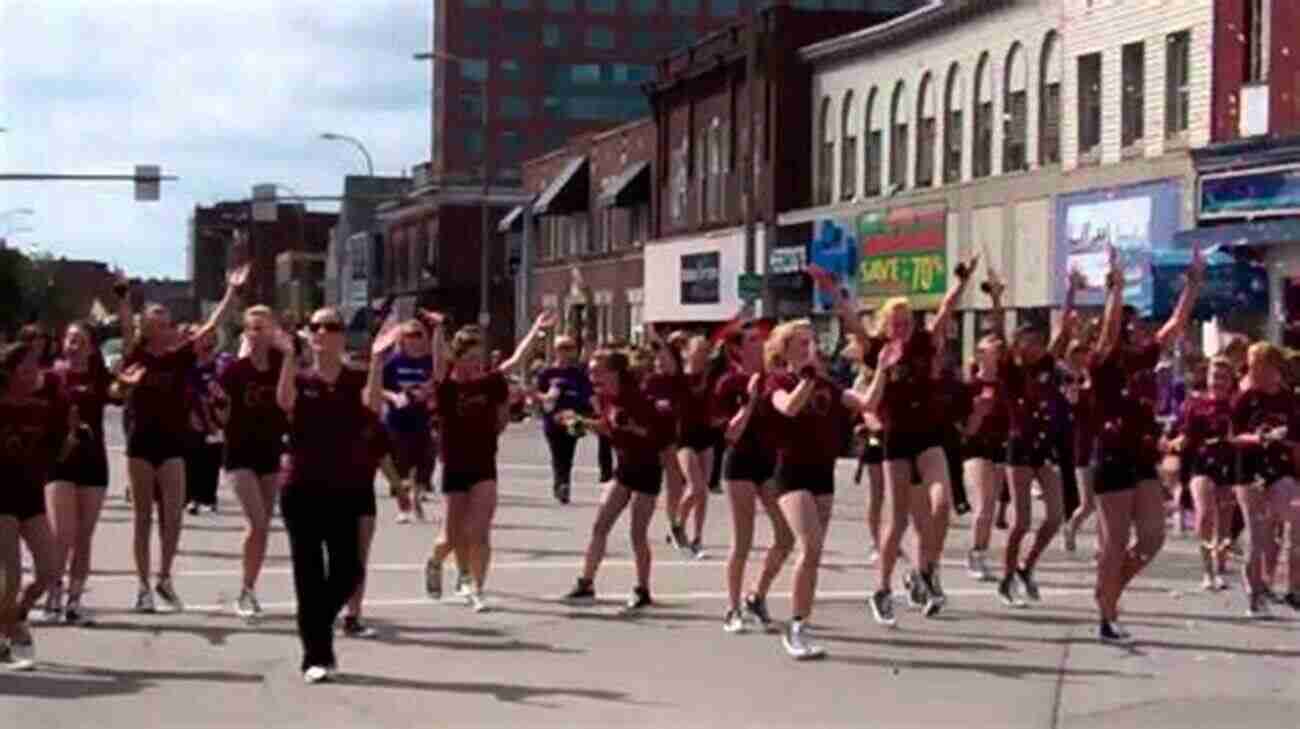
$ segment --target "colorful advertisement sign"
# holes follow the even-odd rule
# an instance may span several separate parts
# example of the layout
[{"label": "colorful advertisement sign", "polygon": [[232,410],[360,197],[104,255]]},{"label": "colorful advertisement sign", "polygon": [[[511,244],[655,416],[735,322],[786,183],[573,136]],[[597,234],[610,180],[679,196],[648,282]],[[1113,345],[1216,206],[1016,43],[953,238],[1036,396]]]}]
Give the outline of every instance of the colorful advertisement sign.
[{"label": "colorful advertisement sign", "polygon": [[1113,246],[1117,250],[1125,278],[1124,301],[1149,314],[1153,305],[1152,250],[1171,248],[1179,225],[1181,186],[1177,181],[1161,181],[1131,187],[1106,189],[1061,196],[1057,202],[1057,251],[1059,276],[1056,285],[1057,300],[1063,299],[1064,273],[1072,269],[1078,269],[1088,281],[1089,288],[1077,295],[1077,304],[1084,306],[1100,306],[1104,301],[1104,284],[1108,263],[1107,246]]},{"label": "colorful advertisement sign", "polygon": [[1287,165],[1246,171],[1238,171],[1205,175],[1200,180],[1199,190],[1200,218],[1207,219],[1239,218],[1249,216],[1300,215],[1300,165]]},{"label": "colorful advertisement sign", "polygon": [[[811,246],[811,261],[832,273],[846,295],[866,306],[873,307],[894,296],[905,296],[915,308],[936,308],[947,288],[946,230],[947,210],[942,205],[866,212],[853,217],[818,220]],[[818,291],[815,310],[825,311],[831,302],[828,295]]]},{"label": "colorful advertisement sign", "polygon": [[[846,296],[850,298],[856,298],[856,273],[859,254],[857,239],[852,222],[847,220],[822,219],[816,223],[810,247],[810,262],[821,267],[832,274]],[[831,297],[825,292],[814,289],[814,312],[828,312],[832,303]]]}]

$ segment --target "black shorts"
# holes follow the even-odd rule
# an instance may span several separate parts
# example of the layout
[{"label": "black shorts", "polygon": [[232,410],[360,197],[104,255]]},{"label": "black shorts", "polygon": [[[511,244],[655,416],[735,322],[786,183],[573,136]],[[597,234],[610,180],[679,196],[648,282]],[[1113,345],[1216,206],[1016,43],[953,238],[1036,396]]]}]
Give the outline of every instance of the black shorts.
[{"label": "black shorts", "polygon": [[962,447],[962,460],[985,460],[999,466],[1006,465],[1007,452],[1008,448],[1005,442],[996,442],[991,439],[979,439],[966,442]]},{"label": "black shorts", "polygon": [[8,516],[16,518],[20,523],[32,518],[40,516],[46,513],[45,495],[43,485],[9,483],[0,488],[0,516]]},{"label": "black shorts", "polygon": [[791,464],[781,463],[776,467],[775,480],[778,491],[781,495],[798,491],[808,491],[815,496],[830,495],[834,493],[835,483],[835,464]]},{"label": "black shorts", "polygon": [[870,466],[883,464],[884,460],[884,449],[880,439],[876,438],[864,443],[859,459],[860,464]]},{"label": "black shorts", "polygon": [[716,430],[709,428],[698,428],[683,433],[678,447],[682,449],[689,449],[696,452],[701,452],[713,448],[717,441]]},{"label": "black shorts", "polygon": [[395,467],[399,476],[404,479],[411,478],[418,484],[425,484],[431,482],[436,462],[436,451],[431,432],[425,428],[412,432],[388,431],[388,438]]},{"label": "black shorts", "polygon": [[222,468],[227,472],[246,470],[252,471],[258,478],[274,475],[280,471],[283,450],[280,439],[268,442],[251,442],[236,444],[226,443],[223,449]]},{"label": "black shorts", "polygon": [[173,459],[184,459],[190,448],[189,433],[177,433],[158,430],[136,429],[128,435],[127,458],[143,460],[156,468]]},{"label": "black shorts", "polygon": [[615,482],[633,492],[655,497],[660,493],[663,477],[663,468],[659,463],[625,464],[620,462],[616,467],[614,477]]},{"label": "black shorts", "polygon": [[1296,476],[1296,471],[1290,453],[1281,448],[1271,449],[1263,453],[1246,454],[1242,459],[1239,483],[1250,484],[1254,483],[1271,484],[1283,478]]},{"label": "black shorts", "polygon": [[748,481],[761,486],[774,476],[776,469],[776,463],[762,454],[750,452],[739,453],[729,447],[723,454],[722,478],[727,481]]},{"label": "black shorts", "polygon": [[1034,433],[1028,433],[1011,437],[1007,443],[1005,458],[1007,465],[1013,467],[1026,467],[1036,469],[1041,468],[1050,463],[1059,465],[1060,460],[1051,433],[1045,430]]},{"label": "black shorts", "polygon": [[1230,448],[1202,450],[1199,454],[1185,456],[1181,460],[1182,469],[1186,474],[1185,483],[1196,477],[1204,477],[1209,479],[1218,487],[1229,487],[1239,482],[1237,475],[1237,456]]},{"label": "black shorts", "polygon": [[886,433],[882,440],[882,448],[885,461],[896,461],[900,460],[914,462],[923,453],[932,448],[942,449],[944,440],[943,435],[937,431],[932,433]]},{"label": "black shorts", "polygon": [[1094,492],[1098,494],[1114,493],[1135,489],[1142,481],[1158,480],[1156,463],[1148,456],[1144,457],[1128,452],[1119,452],[1100,449],[1095,454],[1095,467]]},{"label": "black shorts", "polygon": [[69,457],[57,464],[52,474],[51,481],[70,483],[76,486],[90,488],[107,488],[109,480],[109,469],[105,443],[91,440],[79,440]]},{"label": "black shorts", "polygon": [[494,464],[490,470],[456,471],[445,468],[442,475],[442,490],[443,494],[462,493],[468,493],[476,484],[486,481],[496,481],[497,477],[496,468]]},{"label": "black shorts", "polygon": [[348,499],[352,508],[359,517],[377,517],[377,496],[372,483],[367,484],[360,484],[355,488],[348,489]]}]

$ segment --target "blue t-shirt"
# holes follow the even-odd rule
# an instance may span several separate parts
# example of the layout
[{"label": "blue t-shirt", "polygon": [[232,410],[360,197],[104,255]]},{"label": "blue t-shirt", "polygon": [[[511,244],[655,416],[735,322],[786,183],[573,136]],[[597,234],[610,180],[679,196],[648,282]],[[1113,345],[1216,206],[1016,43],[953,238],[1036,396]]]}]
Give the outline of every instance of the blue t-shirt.
[{"label": "blue t-shirt", "polygon": [[[389,429],[398,432],[411,433],[430,428],[430,418],[428,403],[433,394],[427,391],[427,386],[432,375],[433,367],[433,356],[411,357],[401,354],[397,354],[388,360],[384,367],[382,387],[387,391],[405,393],[408,397],[407,405],[402,408],[395,408],[390,405],[385,408],[385,423]],[[418,400],[410,396],[414,388],[426,388],[423,399]]]},{"label": "blue t-shirt", "polygon": [[593,389],[585,367],[578,365],[561,367],[549,367],[539,373],[537,382],[539,394],[546,394],[554,384],[559,385],[560,395],[553,408],[544,414],[544,425],[547,430],[555,430],[560,428],[554,421],[554,415],[562,411],[571,410],[586,414],[591,412],[591,399],[593,395]]}]

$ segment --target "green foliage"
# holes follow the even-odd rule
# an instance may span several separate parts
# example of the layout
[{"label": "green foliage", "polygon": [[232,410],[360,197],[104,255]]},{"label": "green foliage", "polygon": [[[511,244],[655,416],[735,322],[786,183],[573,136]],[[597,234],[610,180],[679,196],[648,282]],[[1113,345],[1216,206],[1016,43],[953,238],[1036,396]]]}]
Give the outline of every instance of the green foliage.
[{"label": "green foliage", "polygon": [[37,277],[31,259],[18,250],[5,249],[0,251],[0,335],[11,336],[20,327],[29,321],[35,310],[34,305],[32,286]]}]

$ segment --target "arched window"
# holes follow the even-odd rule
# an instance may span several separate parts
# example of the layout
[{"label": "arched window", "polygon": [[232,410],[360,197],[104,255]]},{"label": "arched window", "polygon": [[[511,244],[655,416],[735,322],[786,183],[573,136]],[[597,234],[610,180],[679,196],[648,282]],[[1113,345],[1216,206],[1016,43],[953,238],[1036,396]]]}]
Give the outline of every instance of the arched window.
[{"label": "arched window", "polygon": [[993,88],[991,62],[987,52],[980,56],[976,69],[974,84],[974,104],[973,177],[980,178],[989,176],[992,172],[993,110]]},{"label": "arched window", "polygon": [[1004,90],[1004,128],[1003,149],[1004,157],[1003,172],[1021,171],[1028,168],[1027,146],[1028,104],[1027,92],[1028,74],[1024,52],[1020,43],[1014,43],[1008,53],[1005,69]]},{"label": "arched window", "polygon": [[864,171],[864,197],[880,195],[882,191],[882,181],[883,137],[881,117],[883,104],[878,101],[879,94],[876,87],[872,87],[867,97],[864,114],[864,151],[863,155]]},{"label": "arched window", "polygon": [[1062,64],[1059,39],[1055,31],[1050,31],[1045,37],[1041,53],[1040,65],[1039,88],[1040,107],[1039,114],[1039,165],[1060,164],[1060,152],[1061,126],[1061,90]]},{"label": "arched window", "polygon": [[819,123],[820,134],[818,168],[818,181],[816,201],[818,205],[827,205],[831,203],[833,198],[833,174],[835,138],[835,120],[832,114],[832,102],[829,96],[823,98]]},{"label": "arched window", "polygon": [[908,153],[908,130],[909,104],[906,97],[906,89],[903,80],[896,83],[892,98],[890,119],[891,127],[890,158],[890,186],[901,190],[907,187]]},{"label": "arched window", "polygon": [[842,200],[852,200],[857,194],[857,146],[859,118],[854,109],[854,92],[850,90],[845,93],[841,109],[841,135],[840,196]]},{"label": "arched window", "polygon": [[935,92],[931,73],[927,72],[923,77],[918,90],[916,127],[917,131],[916,186],[921,187],[932,186],[934,181],[935,161],[935,149],[937,133],[936,105],[934,96]]},{"label": "arched window", "polygon": [[954,184],[961,181],[964,123],[963,114],[965,90],[960,68],[956,62],[950,66],[945,86],[945,134],[944,157],[944,184]]}]

